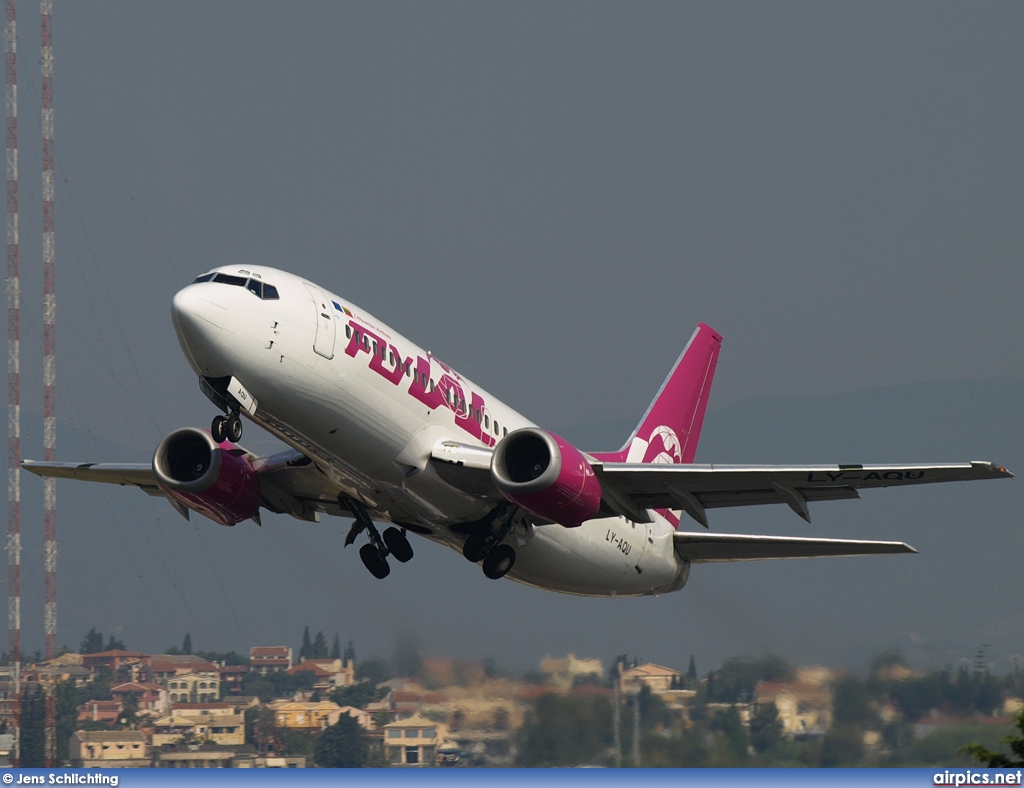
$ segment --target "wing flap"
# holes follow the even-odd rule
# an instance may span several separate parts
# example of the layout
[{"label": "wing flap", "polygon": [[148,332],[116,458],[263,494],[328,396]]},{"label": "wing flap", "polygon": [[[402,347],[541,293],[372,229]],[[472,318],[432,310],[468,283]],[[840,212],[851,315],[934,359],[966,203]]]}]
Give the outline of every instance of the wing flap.
[{"label": "wing flap", "polygon": [[680,559],[695,563],[702,563],[838,556],[862,556],[869,555],[917,553],[915,549],[903,542],[830,539],[680,532],[676,532],[673,536],[675,550]]}]

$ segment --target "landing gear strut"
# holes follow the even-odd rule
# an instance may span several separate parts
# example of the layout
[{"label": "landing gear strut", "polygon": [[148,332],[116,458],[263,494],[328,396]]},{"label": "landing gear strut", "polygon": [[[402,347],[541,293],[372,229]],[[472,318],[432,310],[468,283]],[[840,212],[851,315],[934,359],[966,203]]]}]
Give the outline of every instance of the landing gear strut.
[{"label": "landing gear strut", "polygon": [[470,533],[463,547],[463,554],[469,561],[477,563],[482,561],[484,574],[491,579],[499,579],[510,571],[516,560],[516,552],[512,546],[501,544],[512,529],[512,520],[518,509],[511,507],[500,513],[489,522],[482,524]]},{"label": "landing gear strut", "polygon": [[241,420],[238,412],[234,411],[227,416],[218,416],[214,418],[211,427],[211,432],[214,439],[217,443],[221,443],[227,440],[237,444],[241,439],[243,431]]},{"label": "landing gear strut", "polygon": [[354,499],[343,496],[338,499],[340,504],[351,512],[354,518],[354,522],[345,540],[346,547],[353,543],[360,533],[366,531],[370,542],[360,548],[359,553],[362,562],[374,577],[382,579],[389,575],[390,567],[386,559],[390,554],[401,563],[408,562],[413,556],[413,549],[409,543],[404,529],[389,527],[380,535],[362,503]]}]

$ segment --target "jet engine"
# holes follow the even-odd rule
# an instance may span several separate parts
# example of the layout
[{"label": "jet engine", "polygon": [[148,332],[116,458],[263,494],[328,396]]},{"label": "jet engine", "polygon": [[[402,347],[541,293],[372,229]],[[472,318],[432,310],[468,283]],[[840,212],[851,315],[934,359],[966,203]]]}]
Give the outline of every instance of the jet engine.
[{"label": "jet engine", "polygon": [[588,461],[574,446],[557,435],[535,428],[524,428],[511,433],[500,441],[494,450],[491,462],[491,475],[495,485],[504,498],[535,515],[567,527],[577,527],[597,513],[602,499],[601,486]]},{"label": "jet engine", "polygon": [[182,428],[167,435],[158,446],[153,457],[153,470],[161,489],[175,501],[221,524],[230,526],[258,515],[261,498],[259,480],[244,451],[217,444],[210,433],[196,428]]}]

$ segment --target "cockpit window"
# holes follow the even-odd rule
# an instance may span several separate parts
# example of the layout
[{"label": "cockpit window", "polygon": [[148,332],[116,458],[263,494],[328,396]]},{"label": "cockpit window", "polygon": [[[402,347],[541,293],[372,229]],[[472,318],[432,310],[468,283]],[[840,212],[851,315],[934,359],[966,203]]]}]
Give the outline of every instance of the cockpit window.
[{"label": "cockpit window", "polygon": [[211,282],[244,287],[259,298],[266,300],[279,300],[280,296],[276,287],[262,282],[257,278],[248,278],[222,273],[207,273],[196,278],[192,283]]},{"label": "cockpit window", "polygon": [[243,277],[234,276],[227,274],[220,273],[215,275],[213,281],[217,283],[222,283],[237,286],[245,286],[247,280]]}]

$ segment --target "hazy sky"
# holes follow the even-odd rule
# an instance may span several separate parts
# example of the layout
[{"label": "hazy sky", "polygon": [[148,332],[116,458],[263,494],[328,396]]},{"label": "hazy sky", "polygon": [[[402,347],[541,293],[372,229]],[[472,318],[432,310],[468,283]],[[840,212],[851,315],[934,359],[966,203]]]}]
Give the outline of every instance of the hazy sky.
[{"label": "hazy sky", "polygon": [[[163,434],[185,424],[207,425],[213,414],[177,346],[169,317],[170,297],[199,272],[224,263],[264,263],[300,273],[361,305],[539,423],[553,427],[639,418],[697,321],[709,322],[726,337],[713,399],[716,408],[762,394],[824,395],[913,382],[1021,377],[1024,222],[1024,7],[1019,3],[617,3],[57,2],[55,6],[59,415],[90,435],[100,459],[146,460]],[[41,402],[41,331],[38,20],[36,5],[21,3],[19,25],[24,407]],[[161,601],[171,642],[181,642],[181,621],[203,622],[198,608],[182,615],[155,542],[132,559],[146,586],[129,592]],[[425,546],[421,559],[450,564],[459,594],[438,587],[448,617],[483,580],[457,555]],[[159,504],[113,489],[104,517],[151,528]],[[219,597],[232,582],[209,567],[232,558],[227,541],[197,567],[181,563],[182,585],[208,584]],[[241,647],[256,613],[237,600],[236,633],[207,623],[209,647]],[[62,548],[61,572],[77,572],[78,592],[115,607]],[[342,549],[337,522],[313,538],[325,556]],[[200,550],[227,537],[197,530],[175,550]],[[75,529],[71,488],[62,482],[60,531]],[[60,637],[75,646],[92,621],[64,618]],[[346,554],[344,582],[361,589],[374,581]],[[38,452],[39,419],[25,414],[25,456]],[[304,563],[294,555],[270,585],[292,582]],[[521,591],[488,592],[497,606],[518,604]],[[256,451],[273,443],[250,426],[244,444]],[[389,581],[410,597],[420,593],[396,572]],[[184,526],[166,505],[159,527]]]}]

